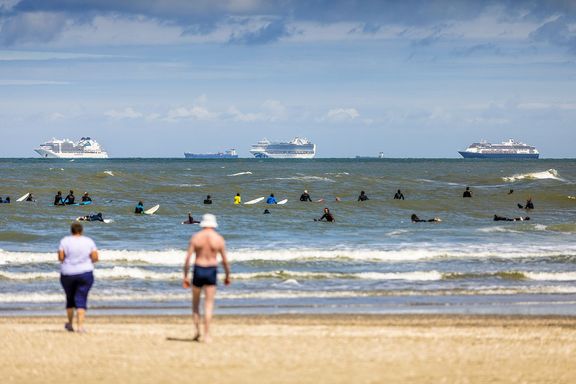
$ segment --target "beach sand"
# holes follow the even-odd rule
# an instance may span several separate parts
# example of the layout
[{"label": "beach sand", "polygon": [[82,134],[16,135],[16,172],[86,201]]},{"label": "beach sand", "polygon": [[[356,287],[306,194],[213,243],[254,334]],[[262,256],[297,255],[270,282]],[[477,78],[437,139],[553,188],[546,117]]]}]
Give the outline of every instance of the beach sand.
[{"label": "beach sand", "polygon": [[209,345],[191,342],[193,331],[190,317],[147,317],[121,316],[88,318],[89,334],[66,333],[63,328],[64,317],[28,318],[0,318],[0,383],[15,383],[239,383],[572,383],[576,383],[576,317],[429,316],[425,315],[396,316],[348,315],[218,316],[213,323],[214,341]]}]

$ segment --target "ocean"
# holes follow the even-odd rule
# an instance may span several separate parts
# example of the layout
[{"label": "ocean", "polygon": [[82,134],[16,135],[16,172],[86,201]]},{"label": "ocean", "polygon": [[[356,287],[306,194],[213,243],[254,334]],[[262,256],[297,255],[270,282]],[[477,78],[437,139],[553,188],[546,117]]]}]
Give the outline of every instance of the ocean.
[{"label": "ocean", "polygon": [[[181,225],[190,211],[196,220],[206,213],[216,214],[228,247],[232,270],[232,285],[219,285],[216,313],[245,314],[292,313],[464,313],[487,314],[576,314],[576,200],[567,197],[576,195],[576,160],[565,160],[363,159],[267,160],[248,159],[222,160],[140,159],[81,160],[0,159],[0,197],[11,196],[12,204],[0,204],[0,314],[7,316],[63,314],[64,296],[59,281],[58,244],[76,217],[99,212],[111,223],[85,222],[85,234],[93,238],[100,250],[101,262],[97,264],[89,304],[91,314],[190,314],[191,294],[181,287],[182,266],[189,237],[200,228],[195,225]],[[94,200],[94,205],[58,207],[51,206],[57,190],[66,195],[71,188],[78,199],[87,190]],[[274,193],[278,200],[288,198],[286,205],[232,205],[236,192],[246,201]],[[156,215],[134,215],[133,208],[140,199],[147,208],[161,204]],[[509,217],[530,216],[529,222],[493,222],[494,214]],[[335,223],[315,222],[327,206],[337,219]],[[411,223],[410,216],[414,213],[423,219],[442,218],[438,223]],[[516,207],[532,197],[536,209],[527,212]],[[306,188],[309,192],[315,202],[300,203],[299,196]],[[16,203],[17,198],[30,191],[37,201]],[[466,185],[471,187],[473,199],[461,198]],[[392,200],[397,188],[402,190],[406,200]],[[370,201],[357,202],[361,190],[366,191]],[[202,199],[211,194],[214,204],[205,206]],[[267,207],[272,214],[262,214]]]}]

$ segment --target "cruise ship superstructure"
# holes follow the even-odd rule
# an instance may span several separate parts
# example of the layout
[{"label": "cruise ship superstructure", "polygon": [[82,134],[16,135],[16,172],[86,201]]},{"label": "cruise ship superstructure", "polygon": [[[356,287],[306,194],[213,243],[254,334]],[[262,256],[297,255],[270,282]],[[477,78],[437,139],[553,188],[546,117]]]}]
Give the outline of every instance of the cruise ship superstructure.
[{"label": "cruise ship superstructure", "polygon": [[510,139],[499,144],[492,144],[483,140],[479,143],[473,143],[465,151],[459,151],[460,155],[465,158],[505,159],[539,159],[539,151],[533,146]]},{"label": "cruise ship superstructure", "polygon": [[250,152],[257,158],[289,159],[311,159],[315,157],[316,151],[316,145],[305,138],[296,137],[289,142],[271,142],[266,139],[261,140],[256,144],[252,145]]},{"label": "cruise ship superstructure", "polygon": [[89,137],[82,137],[78,142],[74,142],[68,139],[53,139],[41,145],[37,148],[34,151],[44,158],[82,159],[101,159],[108,158],[107,152],[94,140]]}]

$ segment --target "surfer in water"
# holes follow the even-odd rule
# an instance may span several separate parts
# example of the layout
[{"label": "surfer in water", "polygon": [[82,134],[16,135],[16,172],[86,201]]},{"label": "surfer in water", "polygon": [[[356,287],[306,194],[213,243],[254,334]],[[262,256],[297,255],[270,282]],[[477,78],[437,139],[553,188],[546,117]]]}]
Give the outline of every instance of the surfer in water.
[{"label": "surfer in water", "polygon": [[534,205],[531,197],[529,197],[526,202],[524,206],[523,206],[520,204],[518,204],[518,208],[523,209],[530,210],[534,209]]},{"label": "surfer in water", "polygon": [[277,204],[276,198],[275,197],[273,193],[272,192],[268,198],[267,197],[266,203],[269,204]]},{"label": "surfer in water", "polygon": [[143,214],[144,210],[144,206],[142,201],[139,201],[135,208],[134,213],[137,214]]},{"label": "surfer in water", "polygon": [[309,194],[307,190],[303,190],[305,191],[301,194],[300,199],[301,202],[312,202],[311,196]]},{"label": "surfer in water", "polygon": [[411,220],[413,223],[426,222],[439,222],[443,221],[438,217],[434,217],[433,219],[423,220],[425,219],[420,219],[416,214],[412,214],[411,216]]},{"label": "surfer in water", "polygon": [[64,200],[64,203],[67,205],[71,205],[75,203],[75,198],[73,190],[70,190],[69,193]]},{"label": "surfer in water", "polygon": [[403,200],[405,199],[403,194],[402,193],[400,189],[399,188],[394,196],[394,199]]},{"label": "surfer in water", "polygon": [[314,219],[314,221],[322,221],[326,220],[328,222],[335,222],[335,218],[334,217],[330,211],[329,208],[325,207],[323,211],[323,216],[319,219]]},{"label": "surfer in water", "polygon": [[240,192],[239,194],[238,192],[234,198],[234,204],[236,205],[240,205],[242,201],[241,200]]},{"label": "surfer in water", "polygon": [[92,200],[88,193],[89,192],[85,192],[82,197],[81,200],[83,202],[91,202]]},{"label": "surfer in water", "polygon": [[188,217],[187,221],[182,222],[182,224],[197,224],[201,222],[194,219],[191,214],[192,213],[188,213]]},{"label": "surfer in water", "polygon": [[61,190],[60,192],[59,190],[54,198],[54,205],[56,206],[60,206],[65,205],[63,199]]},{"label": "surfer in water", "polygon": [[361,191],[360,195],[359,196],[357,201],[365,201],[369,200],[368,196],[366,195],[365,191]]},{"label": "surfer in water", "polygon": [[29,193],[29,194],[25,201],[28,202],[33,202],[35,201],[33,197],[32,193]]},{"label": "surfer in water", "polygon": [[264,214],[271,214],[271,212],[267,209],[265,209],[263,213]]},{"label": "surfer in water", "polygon": [[526,217],[510,218],[505,217],[494,214],[493,221],[526,221],[530,220],[530,217]]},{"label": "surfer in water", "polygon": [[508,193],[508,195],[510,195],[514,193],[514,190],[512,189],[510,189]]},{"label": "surfer in water", "polygon": [[207,205],[212,204],[212,200],[210,195],[207,195],[206,199],[202,202]]},{"label": "surfer in water", "polygon": [[5,200],[4,199],[3,203],[8,204],[12,203],[11,202],[11,200],[9,196],[7,196]]},{"label": "surfer in water", "polygon": [[464,192],[463,191],[463,196],[461,197],[466,198],[472,198],[472,193],[470,189],[471,188],[467,186]]},{"label": "surfer in water", "polygon": [[88,215],[78,218],[79,221],[97,221],[104,222],[104,221],[102,213],[98,213],[96,214],[92,214]]}]

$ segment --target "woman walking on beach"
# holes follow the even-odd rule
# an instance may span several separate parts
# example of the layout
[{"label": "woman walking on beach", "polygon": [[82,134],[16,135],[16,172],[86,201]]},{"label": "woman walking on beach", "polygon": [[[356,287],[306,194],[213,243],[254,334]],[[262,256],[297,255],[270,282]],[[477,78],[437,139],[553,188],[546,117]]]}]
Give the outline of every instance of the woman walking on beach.
[{"label": "woman walking on beach", "polygon": [[61,275],[60,280],[66,295],[66,308],[68,321],[65,325],[65,329],[71,332],[74,332],[73,322],[75,309],[77,314],[77,331],[82,333],[85,332],[84,326],[85,312],[87,308],[87,302],[88,294],[94,281],[93,273],[94,267],[94,263],[98,261],[98,252],[94,241],[90,238],[83,235],[83,226],[79,223],[73,223],[71,226],[71,236],[67,236],[62,239],[59,246],[58,258],[61,263]]}]

